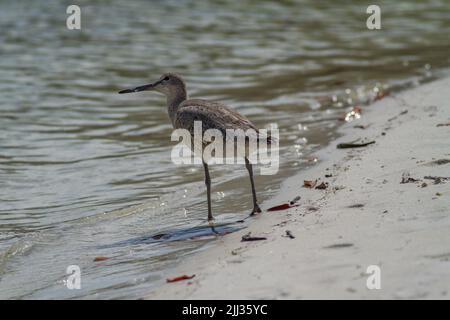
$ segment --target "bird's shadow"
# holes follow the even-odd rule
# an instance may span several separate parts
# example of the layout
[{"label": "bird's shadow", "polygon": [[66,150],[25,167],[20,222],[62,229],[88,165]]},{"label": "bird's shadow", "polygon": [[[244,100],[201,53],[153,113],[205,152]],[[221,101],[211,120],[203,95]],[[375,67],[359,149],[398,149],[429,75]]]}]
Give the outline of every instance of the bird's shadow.
[{"label": "bird's shadow", "polygon": [[97,249],[104,249],[134,245],[151,244],[155,243],[168,242],[191,240],[204,240],[209,239],[212,237],[220,237],[240,230],[246,228],[242,220],[241,221],[207,225],[205,224],[188,228],[174,229],[167,230],[156,234],[140,236],[135,238],[128,239],[106,245],[98,246]]}]

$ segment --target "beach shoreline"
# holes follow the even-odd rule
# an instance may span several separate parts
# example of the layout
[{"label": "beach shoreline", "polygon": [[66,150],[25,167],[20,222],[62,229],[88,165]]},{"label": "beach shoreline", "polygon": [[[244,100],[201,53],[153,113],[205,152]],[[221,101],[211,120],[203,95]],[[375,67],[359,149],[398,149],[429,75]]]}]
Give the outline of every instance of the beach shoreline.
[{"label": "beach shoreline", "polygon": [[[189,256],[174,268],[166,271],[165,276],[195,275],[194,279],[172,283],[165,283],[148,295],[147,299],[410,299],[448,299],[450,295],[450,180],[444,179],[450,176],[450,96],[450,78],[445,78],[386,97],[363,109],[361,118],[344,124],[339,130],[341,137],[316,154],[319,161],[311,167],[286,180],[277,195],[263,204],[263,213],[252,220],[247,228],[221,237],[207,249]],[[380,270],[379,289],[368,289],[367,281],[374,266]],[[267,212],[267,208],[286,203],[299,196],[298,206],[285,210]],[[358,139],[363,142],[376,142],[365,147],[338,149],[337,144],[352,142]],[[242,236],[250,232],[252,236],[267,238],[260,241],[241,242]],[[304,187],[304,181],[317,181],[313,188]],[[325,189],[316,189],[323,181]]]}]

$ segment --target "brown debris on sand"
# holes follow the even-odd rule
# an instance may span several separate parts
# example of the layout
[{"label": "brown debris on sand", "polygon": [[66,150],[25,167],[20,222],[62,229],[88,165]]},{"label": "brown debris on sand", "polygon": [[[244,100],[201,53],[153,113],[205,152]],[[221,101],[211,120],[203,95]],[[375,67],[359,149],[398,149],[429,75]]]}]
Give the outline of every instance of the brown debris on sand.
[{"label": "brown debris on sand", "polygon": [[326,182],[321,182],[318,186],[317,183],[318,183],[320,179],[316,179],[314,180],[304,180],[304,182],[303,187],[311,189],[319,189],[317,190],[323,189],[321,190],[328,188],[328,183]]},{"label": "brown debris on sand", "polygon": [[268,212],[284,210],[295,207],[297,207],[300,205],[296,204],[285,203],[285,204],[278,205],[267,209]]},{"label": "brown debris on sand", "polygon": [[408,110],[405,109],[396,116],[392,117],[393,118],[388,119],[388,122],[390,122],[398,118],[398,116],[404,115],[408,113]]},{"label": "brown debris on sand", "polygon": [[242,240],[242,242],[251,241],[256,241],[267,240],[267,238],[265,237],[253,237],[251,236],[251,232],[247,233],[246,235],[242,236],[241,242]]},{"label": "brown debris on sand", "polygon": [[301,199],[301,197],[300,196],[296,196],[293,200],[290,201],[290,205],[293,205]]},{"label": "brown debris on sand", "polygon": [[304,180],[304,182],[303,186],[306,188],[314,188],[317,182],[317,180]]},{"label": "brown debris on sand", "polygon": [[424,179],[431,180],[433,180],[434,185],[435,184],[439,184],[444,182],[442,181],[450,181],[450,177],[434,176],[425,176]]},{"label": "brown debris on sand", "polygon": [[300,204],[296,204],[301,198],[300,196],[296,196],[295,198],[288,203],[283,204],[272,207],[266,210],[269,212],[274,211],[276,211],[285,210],[291,208],[300,206],[298,205]]},{"label": "brown debris on sand", "polygon": [[286,234],[287,235],[283,236],[291,239],[295,239],[295,237],[290,230],[286,230],[285,232]]},{"label": "brown debris on sand", "polygon": [[351,243],[341,243],[339,244],[335,244],[324,247],[326,249],[331,249],[344,248],[351,247],[354,245]]},{"label": "brown debris on sand", "polygon": [[194,274],[190,276],[186,275],[184,275],[172,278],[167,278],[166,281],[167,283],[171,283],[180,281],[193,279],[195,276],[195,274]]},{"label": "brown debris on sand", "polygon": [[363,208],[364,206],[364,204],[355,204],[348,206],[348,208]]},{"label": "brown debris on sand", "polygon": [[358,148],[367,146],[375,143],[375,141],[368,141],[370,142],[362,143],[339,143],[337,146],[338,149],[354,148]]},{"label": "brown debris on sand", "polygon": [[410,178],[410,173],[408,172],[404,172],[402,175],[402,179],[400,183],[401,184],[412,183],[420,181],[419,179],[415,179],[411,177]]},{"label": "brown debris on sand", "polygon": [[426,165],[432,166],[437,165],[445,165],[450,163],[450,159],[437,159],[439,160],[435,160],[428,163]]},{"label": "brown debris on sand", "polygon": [[328,188],[328,183],[326,182],[322,182],[322,183],[315,187],[315,189],[323,190]]}]

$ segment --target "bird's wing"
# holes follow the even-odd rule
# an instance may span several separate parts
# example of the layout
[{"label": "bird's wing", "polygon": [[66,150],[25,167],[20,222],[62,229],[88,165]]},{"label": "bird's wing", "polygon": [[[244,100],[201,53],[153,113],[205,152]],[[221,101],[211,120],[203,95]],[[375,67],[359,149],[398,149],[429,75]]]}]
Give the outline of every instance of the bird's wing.
[{"label": "bird's wing", "polygon": [[225,136],[226,132],[226,129],[241,129],[245,131],[249,129],[253,129],[258,133],[258,129],[244,116],[220,103],[196,99],[192,99],[184,102],[180,105],[175,117],[174,124],[175,128],[183,128],[189,130],[193,135],[194,131],[194,121],[202,121],[202,131],[210,129],[219,129]]}]

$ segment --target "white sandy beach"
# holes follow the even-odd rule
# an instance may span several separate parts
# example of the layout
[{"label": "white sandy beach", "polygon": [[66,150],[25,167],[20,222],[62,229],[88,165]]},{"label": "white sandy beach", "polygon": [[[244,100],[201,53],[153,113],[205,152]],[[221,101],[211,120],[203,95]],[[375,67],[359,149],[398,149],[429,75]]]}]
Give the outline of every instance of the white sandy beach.
[{"label": "white sandy beach", "polygon": [[[248,228],[222,237],[209,248],[188,258],[173,269],[167,271],[166,277],[196,274],[193,280],[165,284],[146,298],[151,299],[390,299],[446,299],[450,298],[450,180],[425,179],[426,176],[450,177],[450,126],[438,125],[450,123],[450,79],[442,79],[383,99],[362,110],[362,118],[345,124],[340,131],[343,136],[318,154],[319,162],[313,167],[287,180],[278,196],[262,204],[263,210],[301,196],[300,206],[282,211],[264,212],[253,220]],[[369,290],[366,286],[368,265],[378,265],[381,270],[381,289]],[[338,143],[354,141],[359,138],[375,140],[375,144],[355,149],[336,149]],[[326,190],[303,188],[303,180],[319,179],[330,184]],[[241,242],[242,236],[249,232],[254,236],[268,237],[264,241]],[[285,236],[288,229],[295,239]]]}]

